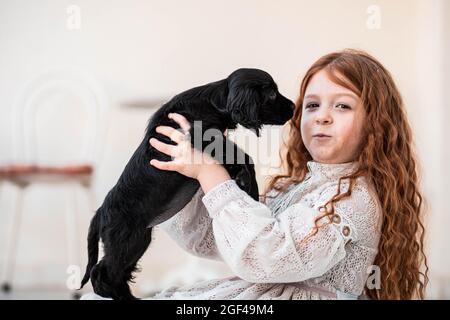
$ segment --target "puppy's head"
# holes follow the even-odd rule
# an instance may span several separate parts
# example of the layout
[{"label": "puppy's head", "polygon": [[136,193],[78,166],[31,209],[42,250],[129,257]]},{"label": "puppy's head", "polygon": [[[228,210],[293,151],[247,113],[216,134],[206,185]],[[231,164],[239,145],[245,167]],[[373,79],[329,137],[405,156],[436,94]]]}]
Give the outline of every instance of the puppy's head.
[{"label": "puppy's head", "polygon": [[235,71],[227,78],[228,82],[227,113],[229,112],[233,121],[247,128],[254,130],[257,136],[259,136],[259,131],[262,125],[282,125],[293,116],[294,107],[294,103],[279,93],[276,84],[272,78],[268,73],[258,69],[249,69],[243,68]]}]

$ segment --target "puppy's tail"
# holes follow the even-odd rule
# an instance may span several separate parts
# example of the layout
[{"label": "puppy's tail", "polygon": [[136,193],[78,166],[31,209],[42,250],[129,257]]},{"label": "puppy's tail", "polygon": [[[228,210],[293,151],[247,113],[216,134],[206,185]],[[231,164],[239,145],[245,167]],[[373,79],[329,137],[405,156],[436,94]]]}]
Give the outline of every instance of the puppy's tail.
[{"label": "puppy's tail", "polygon": [[84,276],[81,282],[81,285],[79,289],[82,289],[83,287],[89,280],[92,268],[97,264],[98,260],[98,252],[99,250],[98,245],[100,238],[100,223],[101,215],[99,210],[92,219],[90,225],[87,239],[88,241],[88,262]]}]

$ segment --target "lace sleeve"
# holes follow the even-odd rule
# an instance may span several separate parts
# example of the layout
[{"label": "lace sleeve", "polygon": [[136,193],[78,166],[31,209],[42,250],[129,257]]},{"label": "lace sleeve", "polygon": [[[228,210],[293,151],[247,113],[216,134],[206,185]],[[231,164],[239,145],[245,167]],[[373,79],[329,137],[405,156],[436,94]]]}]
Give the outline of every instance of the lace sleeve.
[{"label": "lace sleeve", "polygon": [[263,204],[254,200],[238,187],[234,180],[228,180],[209,191],[202,199],[210,215],[213,219],[213,228],[218,250],[224,260],[235,274],[244,280],[255,283],[278,283],[297,282],[321,276],[345,257],[346,253],[345,245],[350,241],[358,241],[358,235],[357,228],[351,219],[353,212],[363,212],[367,210],[366,204],[360,198],[351,200],[347,204],[347,208],[339,213],[339,218],[335,217],[332,223],[319,228],[318,233],[306,239],[314,225],[314,218],[319,214],[318,207],[323,203],[318,203],[311,207],[298,203],[291,205],[284,211],[273,217],[271,210]]},{"label": "lace sleeve", "polygon": [[158,226],[163,230],[182,248],[193,255],[214,260],[222,260],[218,253],[212,229],[212,220],[209,216],[207,211],[201,200],[204,194],[203,190],[200,187],[191,201],[179,212],[171,218],[160,224]]}]

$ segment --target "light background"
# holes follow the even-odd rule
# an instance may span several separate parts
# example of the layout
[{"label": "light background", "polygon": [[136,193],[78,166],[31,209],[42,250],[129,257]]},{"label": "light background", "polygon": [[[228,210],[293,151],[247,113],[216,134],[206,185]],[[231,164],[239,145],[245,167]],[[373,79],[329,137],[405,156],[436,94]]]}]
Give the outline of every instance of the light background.
[{"label": "light background", "polygon": [[[357,48],[366,50],[377,58],[392,72],[405,101],[423,171],[422,186],[428,205],[427,232],[427,250],[432,273],[428,298],[450,298],[450,254],[446,245],[450,239],[448,228],[450,217],[446,204],[450,190],[448,165],[450,158],[447,123],[450,119],[448,94],[450,79],[450,63],[444,58],[450,56],[450,2],[443,0],[418,0],[268,1],[262,0],[232,1],[140,1],[136,0],[52,1],[0,0],[0,163],[26,159],[14,141],[12,117],[26,85],[41,74],[54,70],[73,70],[86,74],[95,81],[104,94],[107,112],[101,123],[107,131],[95,152],[96,170],[94,185],[98,206],[117,179],[142,138],[146,123],[154,109],[138,106],[159,103],[188,88],[223,78],[238,67],[256,67],[268,71],[278,83],[281,92],[293,100],[297,98],[299,83],[307,68],[321,55],[346,48]],[[22,297],[51,297],[48,290],[64,292],[67,275],[65,216],[63,212],[66,208],[65,188],[55,189],[45,185],[36,185],[27,189],[22,233],[14,282]],[[175,282],[191,283],[199,279],[229,275],[229,270],[223,264],[195,258],[182,251],[163,232],[159,231],[141,263],[143,270],[137,278],[136,293],[140,295]],[[86,132],[86,110],[77,109],[78,101],[74,99],[45,102],[38,128],[44,146],[39,153],[42,160],[50,161],[76,159]],[[0,184],[0,263],[4,260],[5,247],[16,191],[11,184]],[[84,194],[77,190],[81,213],[79,217],[80,250],[84,259],[85,236],[90,215]],[[72,4],[80,9],[80,28],[73,29],[73,12],[66,12]],[[268,167],[258,166],[258,178],[262,188]],[[379,28],[372,29],[370,22],[374,20],[373,6],[379,10]],[[276,161],[278,145],[272,141],[272,156]],[[249,133],[252,146],[257,140]]]}]

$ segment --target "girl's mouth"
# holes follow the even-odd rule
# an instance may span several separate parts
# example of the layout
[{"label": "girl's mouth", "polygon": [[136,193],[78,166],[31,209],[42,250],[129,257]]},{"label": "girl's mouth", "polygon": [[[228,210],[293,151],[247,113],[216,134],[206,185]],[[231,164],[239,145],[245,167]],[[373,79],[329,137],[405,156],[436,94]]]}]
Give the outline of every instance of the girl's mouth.
[{"label": "girl's mouth", "polygon": [[323,134],[317,134],[313,135],[313,138],[325,139],[326,138],[331,138],[331,136]]}]

